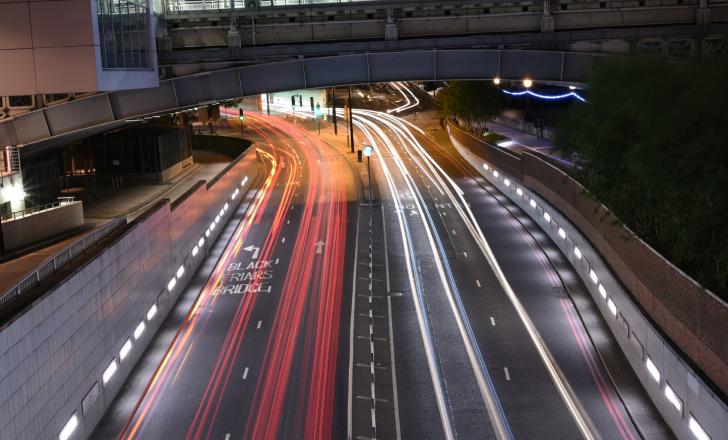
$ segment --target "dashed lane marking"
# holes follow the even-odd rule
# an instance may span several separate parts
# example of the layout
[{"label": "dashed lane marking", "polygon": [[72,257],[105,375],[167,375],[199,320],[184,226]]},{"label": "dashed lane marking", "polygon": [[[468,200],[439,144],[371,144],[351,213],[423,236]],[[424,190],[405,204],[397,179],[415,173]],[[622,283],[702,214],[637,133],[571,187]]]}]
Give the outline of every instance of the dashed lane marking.
[{"label": "dashed lane marking", "polygon": [[506,380],[509,381],[511,380],[509,371],[508,367],[504,367],[504,371]]},{"label": "dashed lane marking", "polygon": [[249,371],[249,367],[246,367],[244,370],[242,378],[244,379],[242,380],[246,380],[247,378],[247,376]]}]

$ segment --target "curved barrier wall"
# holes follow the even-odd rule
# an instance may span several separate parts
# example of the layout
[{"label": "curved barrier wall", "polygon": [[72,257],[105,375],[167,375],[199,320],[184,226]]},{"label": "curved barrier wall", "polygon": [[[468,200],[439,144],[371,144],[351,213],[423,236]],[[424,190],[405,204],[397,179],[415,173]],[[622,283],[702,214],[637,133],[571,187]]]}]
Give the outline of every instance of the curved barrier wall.
[{"label": "curved barrier wall", "polygon": [[[538,223],[570,260],[599,306],[614,335],[648,393],[675,433],[681,438],[693,438],[696,423],[716,439],[728,431],[728,409],[720,396],[728,389],[728,355],[724,341],[728,340],[728,306],[684,274],[618,222],[608,210],[590,197],[582,186],[562,171],[535,155],[526,152],[520,157],[490,144],[449,124],[450,137],[459,152],[483,175]],[[695,371],[701,371],[707,378],[706,382]]]},{"label": "curved barrier wall", "polygon": [[208,248],[223,228],[222,224],[228,219],[256,177],[258,167],[254,149],[234,160],[213,182],[202,181],[173,203],[163,200],[129,225],[117,239],[59,283],[52,287],[29,308],[0,330],[0,439],[56,439],[64,429],[74,428],[73,438],[84,438],[89,435],[123,384],[125,379],[204,257]]},{"label": "curved barrier wall", "polygon": [[585,80],[588,69],[599,54],[571,52],[527,50],[441,50],[424,49],[400,51],[347,54],[266,63],[206,72],[160,81],[159,87],[153,88],[102,93],[44,108],[0,121],[0,145],[28,145],[41,143],[52,139],[65,142],[122,125],[126,119],[198,106],[240,97],[287,90],[383,82],[394,80],[434,80],[532,77],[551,82],[579,83]]}]

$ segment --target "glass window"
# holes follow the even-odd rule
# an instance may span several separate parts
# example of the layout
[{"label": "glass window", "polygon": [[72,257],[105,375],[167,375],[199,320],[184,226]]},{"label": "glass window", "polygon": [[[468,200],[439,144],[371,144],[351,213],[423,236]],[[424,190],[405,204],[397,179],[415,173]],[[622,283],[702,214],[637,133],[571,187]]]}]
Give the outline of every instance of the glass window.
[{"label": "glass window", "polygon": [[149,30],[150,18],[147,0],[96,0],[102,61],[102,67],[106,69],[144,69],[150,67],[150,34]]}]

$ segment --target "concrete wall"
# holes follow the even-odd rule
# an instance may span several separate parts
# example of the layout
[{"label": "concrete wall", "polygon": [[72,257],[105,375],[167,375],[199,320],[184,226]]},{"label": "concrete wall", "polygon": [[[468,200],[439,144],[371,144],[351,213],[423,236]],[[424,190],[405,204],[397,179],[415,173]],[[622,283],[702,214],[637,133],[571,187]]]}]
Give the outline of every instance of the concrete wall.
[{"label": "concrete wall", "polygon": [[[716,386],[725,386],[726,358],[711,348],[722,344],[728,337],[725,326],[728,309],[725,304],[678,270],[617,222],[611,213],[588,196],[585,190],[562,171],[533,155],[524,153],[520,169],[514,169],[512,155],[450,125],[450,136],[459,152],[485,177],[537,222],[568,258],[587,287],[619,344],[643,385],[668,423],[679,438],[692,439],[689,419],[694,418],[715,440],[728,433],[728,407],[714,391]],[[668,386],[682,402],[682,408],[678,411],[665,396]],[[647,368],[648,358],[659,372],[657,381]],[[699,320],[702,327],[688,327]],[[712,310],[700,309],[707,304],[712,304]],[[698,370],[708,376],[706,382]]]},{"label": "concrete wall", "polygon": [[[0,329],[0,439],[55,439],[68,420],[75,415],[79,424],[72,438],[82,438],[89,435],[175,301],[182,288],[204,257],[207,245],[222,229],[222,225],[215,227],[195,257],[190,253],[224,205],[229,202],[229,207],[221,216],[221,223],[226,220],[243,197],[231,200],[231,195],[236,188],[247,189],[255,179],[257,171],[255,151],[250,151],[234,162],[211,184],[203,181],[175,202],[162,201],[129,225],[127,231],[99,254],[38,300],[34,306]],[[101,378],[111,362],[117,362],[118,369],[105,385]],[[126,358],[120,361],[120,350],[128,339],[133,345]],[[140,322],[144,322],[145,330],[138,340],[132,335]],[[186,269],[179,279],[175,275],[182,264]],[[147,315],[153,305],[158,309],[154,316]],[[173,278],[177,284],[170,291],[167,287]],[[246,175],[248,179],[244,188],[240,184]]]},{"label": "concrete wall", "polygon": [[4,247],[5,251],[11,251],[43,240],[82,226],[84,222],[83,209],[80,200],[23,217],[3,222],[2,229]]}]

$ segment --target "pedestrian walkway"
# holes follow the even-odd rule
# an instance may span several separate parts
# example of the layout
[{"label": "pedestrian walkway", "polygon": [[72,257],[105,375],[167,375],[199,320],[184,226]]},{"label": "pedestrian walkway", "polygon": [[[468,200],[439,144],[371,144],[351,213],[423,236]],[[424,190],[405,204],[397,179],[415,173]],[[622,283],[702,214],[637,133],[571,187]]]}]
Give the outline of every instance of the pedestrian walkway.
[{"label": "pedestrian walkway", "polygon": [[529,133],[526,133],[493,121],[489,121],[487,124],[488,129],[511,139],[516,144],[548,154],[551,154],[555,147],[550,139],[540,138]]},{"label": "pedestrian walkway", "polygon": [[128,188],[121,193],[84,210],[85,223],[83,227],[35,246],[29,251],[17,253],[17,257],[7,256],[6,261],[0,263],[0,296],[43,264],[47,259],[80,240],[89,232],[102,225],[123,216],[130,222],[150,206],[163,198],[174,200],[182,195],[201,179],[209,181],[222,171],[232,161],[229,157],[212,152],[194,150],[194,159],[196,164],[194,169],[176,178],[170,184],[148,185],[141,185]]}]

